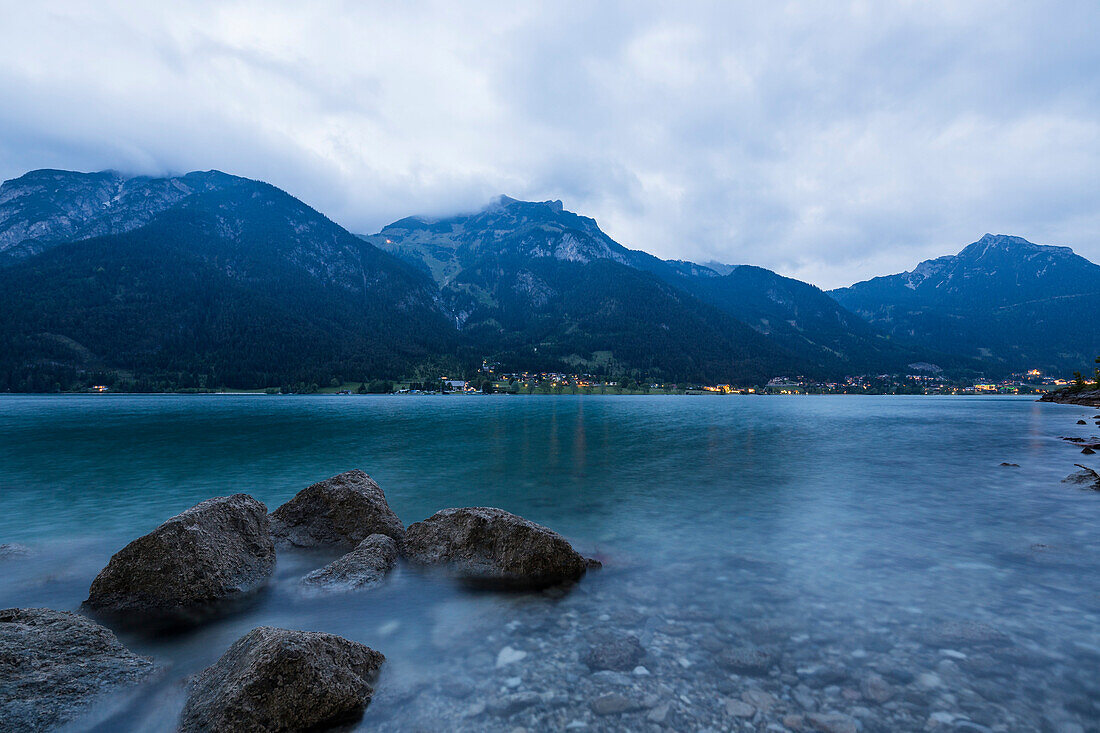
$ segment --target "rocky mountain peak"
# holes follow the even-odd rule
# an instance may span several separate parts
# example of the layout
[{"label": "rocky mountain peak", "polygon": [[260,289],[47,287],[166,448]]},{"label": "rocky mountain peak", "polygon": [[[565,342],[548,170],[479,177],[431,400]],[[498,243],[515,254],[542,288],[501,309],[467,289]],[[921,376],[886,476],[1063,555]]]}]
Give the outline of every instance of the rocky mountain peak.
[{"label": "rocky mountain peak", "polygon": [[536,202],[520,200],[501,194],[482,210],[488,212],[503,210],[514,206],[523,207],[546,207],[551,213],[565,213],[563,201],[559,200]]},{"label": "rocky mountain peak", "polygon": [[213,191],[254,182],[214,170],[162,177],[130,176],[111,170],[89,173],[47,169],[41,169],[5,182],[0,187],[0,260],[10,263],[44,251],[57,242],[127,232],[147,224],[152,218],[196,193]]},{"label": "rocky mountain peak", "polygon": [[1066,247],[1053,247],[1035,244],[1021,237],[1009,235],[997,235],[986,233],[980,239],[964,248],[957,256],[961,259],[977,259],[992,253],[1013,254],[1029,254],[1039,252],[1047,252],[1052,253],[1060,251],[1073,251]]},{"label": "rocky mountain peak", "polygon": [[1018,236],[986,234],[957,253],[921,262],[911,271],[872,279],[831,293],[841,304],[897,337],[935,345],[940,349],[983,359],[994,359],[1017,368],[1067,369],[1086,360],[1094,349],[1095,340],[1079,325],[1088,322],[1100,292],[1100,267],[1063,246],[1038,245]]}]

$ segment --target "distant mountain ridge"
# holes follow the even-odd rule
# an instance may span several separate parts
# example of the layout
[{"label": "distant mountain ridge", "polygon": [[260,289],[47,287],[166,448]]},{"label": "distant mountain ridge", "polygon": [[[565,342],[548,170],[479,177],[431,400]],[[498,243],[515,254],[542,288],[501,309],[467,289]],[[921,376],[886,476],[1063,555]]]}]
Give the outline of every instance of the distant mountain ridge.
[{"label": "distant mountain ridge", "polygon": [[467,320],[493,298],[486,293],[497,270],[483,266],[489,259],[528,263],[549,260],[585,265],[602,259],[649,274],[746,325],[798,359],[787,361],[786,371],[821,375],[860,371],[898,370],[911,362],[926,358],[949,362],[950,357],[935,351],[911,349],[899,345],[848,311],[816,287],[754,266],[717,265],[712,267],[681,260],[665,260],[621,246],[602,231],[593,219],[568,212],[560,201],[526,202],[502,196],[480,212],[438,219],[407,217],[383,228],[379,234],[364,238],[431,274],[443,292],[443,299],[459,329],[466,327]]},{"label": "distant mountain ridge", "polygon": [[158,385],[253,387],[319,382],[346,375],[399,373],[424,360],[456,351],[454,334],[438,309],[432,280],[392,256],[360,240],[298,200],[268,184],[214,172],[169,179],[138,179],[127,184],[114,174],[63,174],[51,170],[47,176],[25,176],[0,188],[0,220],[12,225],[0,231],[7,249],[20,252],[0,266],[0,312],[14,315],[0,322],[0,388],[41,388],[88,371],[119,371],[152,388]]},{"label": "distant mountain ridge", "polygon": [[1065,247],[1034,244],[1020,237],[987,234],[958,253],[921,262],[911,271],[873,279],[829,292],[841,304],[865,318],[869,323],[899,338],[985,360],[1002,369],[1039,368],[1062,372],[1088,364],[1100,349],[1100,328],[1096,327],[1096,314],[1100,312],[1100,267]]},{"label": "distant mountain ridge", "polygon": [[548,257],[563,261],[586,263],[599,258],[628,265],[635,254],[615,242],[602,232],[594,220],[566,211],[561,201],[527,202],[502,196],[477,213],[436,219],[407,217],[384,227],[379,234],[363,238],[420,266],[430,273],[440,286],[446,286],[456,274],[484,254],[535,258]]},{"label": "distant mountain ridge", "polygon": [[1065,248],[1035,245],[1019,238],[987,235],[958,254],[921,263],[915,270],[828,292],[759,267],[661,259],[616,243],[590,218],[568,211],[561,201],[527,202],[502,196],[478,212],[442,218],[405,217],[366,237],[352,234],[294,197],[268,184],[213,171],[161,177],[41,170],[0,185],[0,368],[0,390],[42,390],[104,374],[143,388],[202,386],[265,387],[396,377],[435,379],[445,373],[472,373],[487,358],[507,371],[573,371],[671,382],[759,384],[776,375],[823,377],[904,372],[910,364],[931,362],[955,373],[1001,372],[1026,367],[1074,369],[1100,349],[1091,321],[1100,304],[1100,268]]},{"label": "distant mountain ridge", "polygon": [[637,369],[662,380],[758,382],[774,370],[805,370],[813,365],[677,285],[675,268],[647,254],[626,249],[606,235],[592,219],[566,211],[560,201],[524,202],[502,196],[480,212],[439,219],[408,217],[364,238],[431,274],[440,289],[440,303],[466,340],[495,360],[518,369],[534,369],[540,366],[604,373]]}]

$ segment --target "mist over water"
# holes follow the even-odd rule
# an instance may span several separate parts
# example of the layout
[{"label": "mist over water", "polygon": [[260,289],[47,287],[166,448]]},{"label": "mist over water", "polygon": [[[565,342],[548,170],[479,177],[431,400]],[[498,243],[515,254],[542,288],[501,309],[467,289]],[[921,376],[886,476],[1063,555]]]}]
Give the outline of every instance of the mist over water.
[{"label": "mist over water", "polygon": [[[1099,427],[1074,423],[1097,410],[1006,397],[525,397],[7,396],[0,398],[0,542],[26,543],[33,554],[0,565],[0,605],[77,610],[93,577],[121,546],[205,498],[246,491],[273,509],[307,485],[351,468],[362,468],[382,486],[392,507],[407,525],[448,506],[495,505],[550,527],[605,563],[566,595],[470,593],[442,578],[402,567],[378,590],[312,599],[299,593],[297,579],[334,556],[282,552],[269,588],[246,611],[185,634],[155,639],[120,633],[125,644],[168,665],[160,682],[100,727],[157,730],[171,726],[184,700],[183,678],[214,662],[235,639],[258,624],[327,631],[368,644],[389,658],[363,727],[509,730],[519,724],[558,728],[577,720],[594,728],[653,725],[648,712],[671,704],[667,726],[696,729],[728,717],[720,701],[759,686],[796,711],[792,690],[805,683],[821,709],[839,710],[862,720],[866,731],[944,712],[991,729],[1017,730],[1066,723],[1096,727],[1094,668],[1100,663],[1100,495],[1060,483],[1076,463],[1098,464],[1058,437],[1095,435]],[[646,677],[592,675],[583,659],[597,626],[636,635],[646,649]],[[927,629],[945,621],[980,622],[1008,635],[1013,653],[953,645],[928,644]],[[935,686],[892,677],[901,714],[844,695],[868,673],[900,668],[937,677]],[[782,673],[752,680],[715,664],[725,648],[750,643],[775,651]],[[588,702],[610,690],[651,698],[634,717],[593,717]],[[494,702],[524,690],[544,696],[514,712]],[[814,687],[814,668],[843,668],[833,682]],[[527,657],[498,666],[498,653],[508,645]]]}]

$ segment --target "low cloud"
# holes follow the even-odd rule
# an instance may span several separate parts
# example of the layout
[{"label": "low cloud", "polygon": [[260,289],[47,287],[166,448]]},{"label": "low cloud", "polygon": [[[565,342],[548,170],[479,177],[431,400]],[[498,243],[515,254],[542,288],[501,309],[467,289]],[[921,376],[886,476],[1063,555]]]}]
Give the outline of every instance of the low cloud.
[{"label": "low cloud", "polygon": [[666,257],[756,263],[828,288],[911,267],[920,259],[953,252],[990,230],[1068,246],[1100,261],[1100,79],[1099,6],[1094,3],[770,3],[766,4],[526,3],[213,3],[109,3],[29,5],[6,9],[0,32],[0,175],[9,178],[40,167],[161,173],[213,168],[273,182],[355,231],[369,232],[410,213],[438,214],[475,209],[497,194],[565,201],[568,208],[594,217],[621,243]]}]

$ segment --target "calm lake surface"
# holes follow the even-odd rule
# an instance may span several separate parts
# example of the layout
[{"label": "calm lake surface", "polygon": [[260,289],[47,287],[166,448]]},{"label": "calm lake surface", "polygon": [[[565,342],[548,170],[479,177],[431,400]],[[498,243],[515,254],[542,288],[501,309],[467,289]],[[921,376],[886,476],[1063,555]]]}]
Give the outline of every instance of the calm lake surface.
[{"label": "calm lake surface", "polygon": [[[384,488],[391,506],[407,525],[449,506],[496,505],[553,528],[605,564],[566,594],[476,594],[402,567],[380,589],[317,600],[298,593],[297,578],[332,558],[281,553],[271,585],[249,610],[186,634],[161,639],[119,634],[128,647],[166,663],[166,676],[97,729],[170,730],[185,697],[182,679],[214,662],[235,639],[258,624],[327,631],[368,644],[389,657],[363,729],[410,730],[562,729],[707,730],[824,729],[826,717],[841,730],[1100,731],[1100,494],[1060,482],[1077,464],[1100,465],[1058,436],[1096,436],[1095,408],[1037,403],[1029,399],[966,397],[534,397],[4,396],[0,398],[0,541],[27,544],[31,556],[0,562],[0,605],[77,610],[93,577],[124,544],[205,498],[246,491],[273,509],[307,485],[351,468],[362,468]],[[646,651],[638,670],[593,672],[585,657],[603,634],[636,636]],[[609,694],[626,700],[625,712],[592,703]],[[761,671],[736,662],[747,650],[766,660]]]}]

